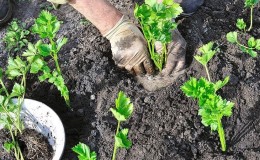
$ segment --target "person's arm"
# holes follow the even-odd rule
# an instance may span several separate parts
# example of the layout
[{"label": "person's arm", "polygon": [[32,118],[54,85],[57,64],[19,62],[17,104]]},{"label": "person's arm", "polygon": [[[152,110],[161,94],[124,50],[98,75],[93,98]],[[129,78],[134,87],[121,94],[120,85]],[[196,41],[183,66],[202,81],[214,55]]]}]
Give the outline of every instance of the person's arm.
[{"label": "person's arm", "polygon": [[95,26],[96,26],[101,33],[103,35],[107,33],[108,31],[112,29],[121,18],[124,15],[120,12],[106,0],[72,0],[68,3],[72,6],[78,11],[82,14]]}]

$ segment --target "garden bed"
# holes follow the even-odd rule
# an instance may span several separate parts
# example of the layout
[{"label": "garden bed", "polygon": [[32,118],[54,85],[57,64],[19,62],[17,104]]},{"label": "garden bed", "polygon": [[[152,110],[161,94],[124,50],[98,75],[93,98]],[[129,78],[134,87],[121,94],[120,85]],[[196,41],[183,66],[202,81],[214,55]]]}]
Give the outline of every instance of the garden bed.
[{"label": "garden bed", "polygon": [[[60,53],[61,70],[65,76],[65,80],[70,91],[72,111],[68,109],[58,90],[50,84],[40,84],[35,81],[36,77],[30,77],[28,84],[27,98],[38,100],[53,108],[61,118],[64,124],[66,133],[66,146],[63,159],[68,160],[76,159],[76,155],[70,149],[80,141],[89,145],[91,149],[97,152],[98,159],[111,159],[114,140],[113,136],[116,128],[116,122],[108,108],[114,106],[114,101],[119,91],[123,91],[130,97],[135,107],[134,114],[128,123],[124,123],[123,126],[129,128],[129,137],[134,143],[130,150],[119,150],[118,159],[134,160],[145,159],[149,160],[196,159],[246,159],[255,160],[260,159],[260,101],[259,97],[260,81],[260,58],[253,58],[243,53],[235,46],[226,41],[226,33],[235,30],[235,23],[237,18],[242,17],[249,22],[248,11],[243,9],[244,1],[224,0],[207,0],[200,10],[190,17],[183,20],[178,28],[188,43],[187,58],[191,65],[186,74],[180,77],[173,85],[153,93],[145,91],[132,76],[125,71],[117,68],[111,57],[110,45],[106,39],[102,37],[94,26],[83,21],[83,17],[68,5],[64,5],[58,10],[50,11],[59,17],[57,18],[63,21],[59,34],[68,37],[69,41],[62,49]],[[179,88],[191,76],[197,77],[206,76],[204,69],[200,64],[192,60],[193,55],[201,45],[213,40],[221,45],[221,50],[209,64],[213,81],[222,79],[226,76],[230,76],[230,82],[220,91],[220,95],[235,103],[232,116],[222,120],[226,134],[227,144],[227,152],[222,154],[217,133],[210,133],[210,129],[205,127],[201,124],[196,101],[187,98]],[[50,3],[43,1],[36,1],[30,2],[19,2],[16,7],[14,17],[27,23],[28,27],[33,24],[33,19],[38,16],[40,10],[47,7]],[[130,0],[110,0],[116,7],[133,20],[133,11],[134,3]],[[260,12],[258,7],[255,11],[254,27],[250,34],[256,38],[260,38]],[[0,67],[5,66],[8,54],[4,49],[4,44],[0,41]],[[0,28],[0,39],[4,38],[5,28]]]}]

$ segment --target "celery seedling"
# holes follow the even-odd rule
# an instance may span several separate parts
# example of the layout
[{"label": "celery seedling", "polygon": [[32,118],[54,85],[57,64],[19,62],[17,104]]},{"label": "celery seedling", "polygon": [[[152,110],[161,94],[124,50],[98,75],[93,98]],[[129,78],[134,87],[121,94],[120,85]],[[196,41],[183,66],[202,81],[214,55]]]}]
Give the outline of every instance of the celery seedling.
[{"label": "celery seedling", "polygon": [[10,52],[13,50],[15,52],[19,51],[20,50],[25,46],[26,46],[28,42],[27,37],[28,36],[30,32],[29,31],[25,29],[25,23],[22,23],[15,19],[11,22],[9,27],[8,28],[5,36],[3,40],[4,41],[6,45],[6,49]]},{"label": "celery seedling", "polygon": [[[40,81],[44,81],[44,80],[48,79],[48,82],[53,83],[61,93],[61,94],[64,98],[67,105],[70,106],[69,93],[68,89],[65,84],[59,64],[58,59],[58,53],[64,44],[65,45],[67,42],[67,38],[56,38],[57,32],[58,32],[60,28],[61,22],[57,20],[57,17],[52,15],[52,14],[47,11],[42,11],[39,16],[35,21],[35,23],[32,28],[32,31],[40,36],[41,40],[39,40],[35,45],[29,44],[28,46],[28,50],[22,55],[26,57],[28,61],[32,62],[32,67],[30,71],[32,73],[37,73],[40,71],[44,72],[43,73],[39,78]],[[55,64],[55,69],[53,70],[49,67],[45,61],[45,59],[47,59],[50,57],[54,60]],[[45,43],[47,39],[49,43]],[[46,40],[43,42],[42,40]]]},{"label": "celery seedling", "polygon": [[255,39],[254,37],[250,37],[248,40],[247,45],[244,45],[239,42],[238,37],[238,32],[229,32],[226,36],[227,40],[231,43],[238,45],[241,51],[248,54],[252,57],[254,58],[258,56],[257,51],[260,51],[260,39]]},{"label": "celery seedling", "polygon": [[249,32],[252,28],[253,24],[253,10],[255,6],[259,3],[259,0],[245,0],[245,8],[250,8],[250,28],[249,26],[248,30]]},{"label": "celery seedling", "polygon": [[[148,46],[149,51],[151,58],[156,66],[159,70],[160,71],[162,71],[163,66],[166,62],[167,58],[167,44],[169,44],[172,40],[172,36],[171,31],[177,28],[177,24],[176,23],[173,19],[180,15],[183,11],[179,4],[173,2],[173,0],[165,0],[161,3],[159,3],[155,0],[145,0],[145,3],[141,5],[136,4],[134,12],[135,17],[139,20],[145,39],[147,40]],[[155,50],[155,42],[160,42],[162,45],[162,53],[157,53]]]},{"label": "celery seedling", "polygon": [[116,119],[117,119],[118,123],[115,136],[115,142],[114,147],[112,160],[115,160],[116,158],[116,153],[118,148],[124,148],[128,149],[131,147],[132,143],[128,138],[127,136],[128,134],[128,129],[121,129],[120,131],[120,123],[125,121],[129,119],[132,114],[134,108],[133,105],[128,97],[121,91],[120,91],[118,95],[118,97],[115,102],[116,106],[116,108],[110,108],[111,111]]},{"label": "celery seedling", "polygon": [[[238,38],[239,34],[239,32],[235,31],[233,32],[229,32],[226,36],[227,40],[231,43],[238,45],[241,51],[248,54],[252,57],[254,58],[258,56],[257,51],[259,51],[260,49],[260,39],[257,39],[253,37],[250,37],[247,42],[247,45],[245,45],[239,42]],[[251,12],[250,13],[250,25],[247,31],[249,31],[252,29],[253,23],[253,10],[255,6],[259,3],[259,0],[245,0],[245,6],[246,8],[250,8]],[[246,32],[246,26],[247,26],[243,19],[237,19],[236,26],[238,29],[244,32]]]},{"label": "celery seedling", "polygon": [[[8,130],[11,136],[11,141],[9,142],[5,142],[4,144],[4,148],[5,148],[7,152],[9,152],[13,151],[16,159],[19,160],[24,160],[19,144],[16,138],[17,138],[18,134],[21,134],[24,128],[20,115],[25,94],[26,86],[26,76],[30,68],[31,64],[24,61],[20,58],[18,57],[14,58],[10,57],[8,60],[8,64],[7,69],[5,73],[9,79],[13,80],[14,79],[19,79],[21,83],[14,83],[11,93],[9,93],[3,81],[3,72],[1,68],[0,71],[0,124],[5,127],[4,128]],[[13,103],[12,99],[17,97],[17,103]]]},{"label": "celery seedling", "polygon": [[73,147],[72,150],[76,153],[78,154],[78,159],[81,160],[94,160],[98,159],[95,157],[97,157],[95,152],[93,152],[95,151],[91,152],[89,146],[85,145],[87,144],[80,143],[79,144]]},{"label": "celery seedling", "polygon": [[206,126],[210,126],[212,132],[217,130],[220,138],[221,147],[222,151],[226,151],[226,144],[225,135],[221,120],[225,116],[231,116],[234,103],[228,101],[219,96],[216,92],[228,83],[230,77],[226,77],[223,81],[218,81],[215,83],[211,82],[209,73],[207,68],[207,64],[212,57],[213,57],[217,50],[213,48],[213,43],[211,42],[198,49],[202,52],[202,56],[196,55],[195,59],[204,66],[207,72],[208,80],[202,77],[198,80],[192,76],[188,82],[186,82],[181,86],[181,90],[184,92],[187,97],[191,97],[198,100],[199,107],[199,111],[198,115],[200,115],[202,119],[202,124]]}]

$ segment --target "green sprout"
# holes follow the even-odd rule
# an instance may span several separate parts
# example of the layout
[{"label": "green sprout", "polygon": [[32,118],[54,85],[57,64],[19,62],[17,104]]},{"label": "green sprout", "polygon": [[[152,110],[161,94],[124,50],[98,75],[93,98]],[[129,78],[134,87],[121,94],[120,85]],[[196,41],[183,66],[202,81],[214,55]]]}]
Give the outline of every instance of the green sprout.
[{"label": "green sprout", "polygon": [[225,116],[229,117],[232,113],[232,109],[235,104],[224,99],[216,93],[216,92],[227,84],[229,80],[229,77],[227,77],[222,81],[220,80],[216,82],[211,82],[210,76],[207,68],[207,64],[213,57],[217,51],[217,49],[213,49],[213,42],[211,42],[198,49],[203,55],[195,55],[195,59],[205,67],[208,76],[208,80],[202,77],[198,81],[196,78],[192,77],[186,82],[181,86],[181,90],[184,92],[187,97],[191,97],[198,100],[199,110],[198,115],[200,115],[202,119],[202,124],[207,127],[209,126],[211,129],[211,131],[217,131],[220,139],[221,147],[222,151],[226,151],[226,145],[225,134],[222,123],[222,118]]},{"label": "green sprout", "polygon": [[6,45],[6,49],[10,52],[12,51],[16,52],[20,50],[28,44],[27,36],[31,33],[29,31],[25,29],[25,23],[21,23],[21,22],[15,19],[10,23],[10,24],[8,28],[5,36],[3,40],[4,41]]},{"label": "green sprout", "polygon": [[[60,38],[56,38],[58,32],[60,28],[61,22],[57,20],[57,17],[52,15],[49,11],[42,11],[39,16],[35,21],[35,23],[32,28],[33,32],[39,35],[42,40],[40,40],[34,45],[28,43],[28,50],[22,55],[28,58],[26,59],[32,63],[32,67],[30,71],[32,73],[38,73],[40,70],[43,74],[38,78],[41,82],[46,80],[50,83],[54,84],[60,92],[64,98],[67,105],[70,106],[69,91],[65,84],[60,67],[58,60],[58,54],[61,49],[67,42],[67,38],[62,37]],[[55,65],[55,69],[52,71],[45,60],[50,58],[54,59]],[[45,43],[47,39],[50,43]]]},{"label": "green sprout", "polygon": [[259,0],[245,0],[245,4],[244,7],[246,8],[250,8],[250,28],[249,26],[248,30],[249,32],[252,28],[253,24],[253,10],[255,6],[259,3]]},{"label": "green sprout", "polygon": [[95,152],[93,152],[95,151],[91,152],[89,146],[85,145],[87,144],[80,143],[72,148],[73,152],[77,153],[78,155],[78,159],[81,160],[95,160],[98,158],[96,158],[97,156]]},{"label": "green sprout", "polygon": [[116,158],[116,153],[118,148],[124,148],[128,149],[131,147],[132,143],[128,138],[128,129],[121,129],[120,131],[120,123],[125,121],[129,119],[131,116],[133,112],[134,107],[129,98],[121,91],[120,91],[118,95],[118,97],[115,102],[116,106],[115,108],[110,108],[111,111],[116,119],[117,119],[118,123],[115,136],[115,142],[114,147],[112,160],[115,160]]},{"label": "green sprout", "polygon": [[[8,91],[3,81],[4,77],[4,73],[2,69],[0,67],[0,125],[5,127],[11,136],[11,141],[5,142],[4,145],[5,150],[10,153],[12,150],[14,154],[14,155],[17,160],[24,160],[24,158],[21,149],[17,140],[17,136],[23,132],[24,126],[21,119],[20,115],[22,108],[22,103],[23,103],[26,91],[26,80],[27,74],[31,66],[31,64],[24,61],[19,57],[14,58],[10,57],[9,56],[7,69],[5,73],[8,79],[14,80],[15,79],[20,81],[19,83],[15,82],[14,84],[11,92]],[[17,98],[17,102],[15,104],[13,101],[14,98]]]},{"label": "green sprout", "polygon": [[227,40],[231,43],[238,45],[241,51],[248,54],[252,57],[254,58],[258,56],[257,51],[260,51],[260,39],[255,39],[254,37],[250,37],[247,42],[247,45],[244,45],[239,42],[238,37],[238,32],[229,32],[226,36]]},{"label": "green sprout", "polygon": [[[148,44],[148,47],[151,58],[153,61],[155,65],[159,70],[160,71],[162,71],[163,65],[166,63],[167,59],[167,44],[169,44],[172,40],[172,36],[171,32],[175,29],[177,28],[177,24],[173,19],[179,16],[183,11],[179,4],[173,2],[173,0],[165,0],[161,3],[159,3],[155,0],[145,0],[145,3],[141,5],[136,4],[134,12],[135,17],[139,20],[144,36]],[[155,43],[159,41],[161,45],[162,43],[162,52],[158,54],[155,50]]]},{"label": "green sprout", "polygon": [[[241,43],[238,39],[239,35],[239,31],[235,31],[227,33],[226,37],[228,42],[232,43],[237,45],[243,53],[249,54],[250,56],[254,58],[258,56],[257,51],[259,51],[260,49],[260,39],[256,39],[255,37],[250,37],[247,41],[247,45]],[[236,26],[238,29],[239,30],[244,32],[244,33],[251,30],[253,25],[253,10],[255,6],[259,3],[259,0],[245,0],[245,8],[250,8],[251,12],[250,13],[250,25],[248,29],[246,30],[247,25],[243,19],[237,19]]]}]

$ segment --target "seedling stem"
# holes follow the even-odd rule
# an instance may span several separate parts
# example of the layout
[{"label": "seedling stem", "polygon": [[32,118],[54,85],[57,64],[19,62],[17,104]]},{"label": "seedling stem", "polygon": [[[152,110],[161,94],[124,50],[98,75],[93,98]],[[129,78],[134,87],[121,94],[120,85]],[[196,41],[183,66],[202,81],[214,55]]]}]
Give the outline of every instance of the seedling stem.
[{"label": "seedling stem", "polygon": [[203,65],[205,68],[207,76],[209,81],[211,82],[210,74],[209,73],[207,65]]},{"label": "seedling stem", "polygon": [[218,132],[221,144],[221,148],[223,152],[226,151],[226,146],[225,133],[221,122],[221,118],[218,118]]},{"label": "seedling stem", "polygon": [[[115,160],[116,159],[116,155],[117,149],[116,140],[115,142],[113,152],[112,160]],[[119,131],[120,125],[120,121],[118,121],[118,123],[116,133],[115,135],[117,135]]]},{"label": "seedling stem", "polygon": [[253,24],[253,10],[254,6],[253,5],[250,9],[250,26],[248,30],[249,32],[252,28]]}]

